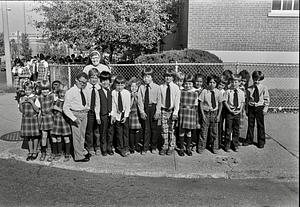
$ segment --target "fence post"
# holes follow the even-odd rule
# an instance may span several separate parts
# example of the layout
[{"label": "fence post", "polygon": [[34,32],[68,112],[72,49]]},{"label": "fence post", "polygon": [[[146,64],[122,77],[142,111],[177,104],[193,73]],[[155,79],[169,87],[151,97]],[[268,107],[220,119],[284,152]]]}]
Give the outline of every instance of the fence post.
[{"label": "fence post", "polygon": [[238,74],[239,72],[238,65],[239,67],[239,62],[236,62],[236,69],[235,73]]},{"label": "fence post", "polygon": [[71,68],[69,62],[68,64],[68,85],[70,89],[71,87]]},{"label": "fence post", "polygon": [[175,71],[177,74],[178,70],[178,65],[176,60],[175,65]]}]

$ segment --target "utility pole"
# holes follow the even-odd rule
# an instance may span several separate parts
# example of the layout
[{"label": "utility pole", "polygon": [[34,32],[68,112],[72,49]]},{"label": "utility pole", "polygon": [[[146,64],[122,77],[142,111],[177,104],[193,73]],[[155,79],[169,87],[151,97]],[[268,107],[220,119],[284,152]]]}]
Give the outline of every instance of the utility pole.
[{"label": "utility pole", "polygon": [[7,4],[6,0],[5,2],[1,1],[2,10],[3,14],[4,35],[5,53],[6,72],[6,79],[7,85],[8,87],[12,87],[12,80],[11,63],[11,56],[10,51],[9,36],[8,19],[8,15]]}]

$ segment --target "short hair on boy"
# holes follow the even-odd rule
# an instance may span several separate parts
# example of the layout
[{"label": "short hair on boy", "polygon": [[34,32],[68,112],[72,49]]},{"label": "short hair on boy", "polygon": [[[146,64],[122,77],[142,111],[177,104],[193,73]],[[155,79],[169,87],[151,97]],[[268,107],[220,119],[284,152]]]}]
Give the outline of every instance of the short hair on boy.
[{"label": "short hair on boy", "polygon": [[58,94],[63,91],[67,91],[68,90],[68,86],[64,84],[60,84],[59,88],[58,86],[57,94]]},{"label": "short hair on boy", "polygon": [[130,86],[134,83],[136,83],[138,87],[141,85],[141,81],[137,78],[136,77],[132,77],[128,82],[128,84],[127,82],[128,87],[132,87]]},{"label": "short hair on boy", "polygon": [[260,71],[254,71],[252,74],[252,78],[253,80],[257,80],[260,81],[264,79],[264,74]]},{"label": "short hair on boy", "polygon": [[107,71],[102,71],[99,76],[101,82],[102,81],[109,80],[111,83],[111,73]]},{"label": "short hair on boy", "polygon": [[190,82],[194,83],[194,76],[191,74],[187,74],[184,79],[184,82]]},{"label": "short hair on boy", "polygon": [[250,79],[250,75],[248,71],[247,70],[243,70],[239,72],[239,75],[241,75],[241,79],[244,79],[248,82]]},{"label": "short hair on boy", "polygon": [[100,53],[97,51],[95,50],[91,52],[89,56],[90,58],[96,56],[97,56],[101,57]]},{"label": "short hair on boy", "polygon": [[88,75],[89,79],[90,78],[94,76],[98,76],[97,77],[99,76],[99,72],[97,68],[91,68],[93,69],[89,70]]},{"label": "short hair on boy", "polygon": [[60,82],[62,81],[56,80],[52,82],[51,86],[52,90],[54,90],[54,86],[57,85],[63,84]]},{"label": "short hair on boy", "polygon": [[151,75],[151,77],[153,73],[153,69],[151,67],[147,67],[143,69],[142,72],[142,76]]},{"label": "short hair on boy", "polygon": [[170,76],[174,78],[175,78],[174,75],[175,77],[175,73],[173,69],[166,69],[164,72],[163,76],[165,77]]},{"label": "short hair on boy", "polygon": [[228,81],[230,79],[233,73],[231,70],[226,70],[222,72],[222,75],[224,75]]},{"label": "short hair on boy", "polygon": [[115,80],[115,84],[124,84],[125,82],[126,81],[124,77],[120,75],[119,75],[117,76],[116,76]]},{"label": "short hair on boy", "polygon": [[197,79],[202,78],[203,81],[204,79],[204,75],[203,75],[199,73],[197,73],[196,75],[195,73],[194,80],[194,81],[199,80]]},{"label": "short hair on boy", "polygon": [[217,83],[215,84],[219,84],[220,80],[221,79],[217,76],[213,74],[208,76],[207,76],[206,80],[207,78],[207,85],[209,85],[209,83],[212,79],[213,80]]},{"label": "short hair on boy", "polygon": [[238,74],[232,74],[231,78],[229,79],[232,81],[236,80],[241,81],[241,76]]},{"label": "short hair on boy", "polygon": [[79,80],[81,77],[85,77],[83,78],[88,79],[88,76],[85,72],[81,72],[76,75],[76,79]]},{"label": "short hair on boy", "polygon": [[40,85],[40,89],[42,90],[46,90],[49,89],[50,91],[50,82],[47,80],[42,80]]}]

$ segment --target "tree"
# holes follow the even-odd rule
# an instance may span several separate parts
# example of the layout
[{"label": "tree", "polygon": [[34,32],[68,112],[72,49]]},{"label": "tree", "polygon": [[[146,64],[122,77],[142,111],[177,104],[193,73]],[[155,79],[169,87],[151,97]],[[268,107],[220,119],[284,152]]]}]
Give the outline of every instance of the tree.
[{"label": "tree", "polygon": [[0,56],[1,56],[5,55],[4,46],[4,34],[2,33],[0,33]]},{"label": "tree", "polygon": [[20,54],[26,58],[24,59],[26,59],[30,58],[32,54],[32,50],[29,46],[29,43],[28,34],[26,34],[22,33],[21,36],[21,52]]},{"label": "tree", "polygon": [[170,29],[167,24],[174,22],[174,16],[172,13],[175,1],[171,0],[114,0],[86,1],[50,1],[43,2],[41,6],[36,9],[40,14],[44,16],[44,20],[35,23],[36,27],[42,29],[45,35],[49,37],[51,41],[58,42],[66,42],[71,46],[75,44],[77,48],[84,50],[92,48],[110,52],[110,61],[113,54],[129,50],[134,51],[138,54],[141,50],[148,51],[153,51],[156,47],[157,43],[165,36],[170,33]]}]

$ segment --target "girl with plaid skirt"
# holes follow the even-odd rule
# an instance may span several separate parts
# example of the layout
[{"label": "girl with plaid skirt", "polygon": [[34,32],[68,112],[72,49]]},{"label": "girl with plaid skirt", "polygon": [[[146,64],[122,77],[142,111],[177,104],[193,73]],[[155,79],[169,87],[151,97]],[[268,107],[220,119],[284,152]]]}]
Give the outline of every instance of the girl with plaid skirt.
[{"label": "girl with plaid skirt", "polygon": [[63,114],[62,110],[63,110],[64,99],[67,88],[65,85],[60,85],[57,91],[58,98],[54,101],[53,112],[53,129],[51,130],[52,144],[53,148],[52,146],[54,156],[54,160],[56,161],[60,159],[62,152],[62,138],[64,139],[65,143],[65,160],[63,161],[69,161],[71,157],[70,154],[70,145],[71,129],[70,125],[67,121],[67,117]]},{"label": "girl with plaid skirt", "polygon": [[44,80],[49,80],[49,77],[50,73],[47,61],[46,62],[45,58],[43,54],[40,54],[40,62],[38,64],[38,74],[37,81],[40,82]]},{"label": "girl with plaid skirt", "polygon": [[179,153],[178,151],[179,156],[184,156],[184,138],[186,135],[186,153],[188,156],[192,156],[191,148],[192,136],[192,129],[196,129],[197,111],[198,94],[193,88],[193,77],[191,74],[187,74],[184,80],[183,84],[184,88],[181,92],[180,100],[179,121],[178,120],[179,126],[179,142],[180,148]]},{"label": "girl with plaid skirt", "polygon": [[26,159],[27,161],[36,159],[38,155],[37,150],[38,143],[38,139],[40,135],[38,119],[38,116],[40,104],[38,98],[34,95],[33,91],[33,87],[30,82],[26,82],[24,85],[25,96],[21,97],[20,100],[19,105],[19,109],[22,114],[21,131],[21,137],[28,140],[29,151],[28,155]]},{"label": "girl with plaid skirt", "polygon": [[134,152],[135,151],[140,151],[140,146],[139,146],[141,138],[142,133],[141,129],[141,125],[138,114],[138,94],[137,96],[138,89],[140,85],[140,81],[137,78],[133,77],[129,82],[129,88],[131,92],[131,108],[129,116],[129,150],[132,155]]},{"label": "girl with plaid skirt", "polygon": [[[41,94],[38,98],[39,101],[41,105],[40,116],[40,129],[42,132],[41,150],[42,154],[40,158],[40,161],[44,161],[46,157],[47,140],[51,130],[53,127],[53,116],[52,112],[54,100],[54,96],[50,92],[50,85],[49,81],[45,80],[43,80],[40,86],[41,90]],[[50,162],[54,159],[52,155],[46,160]]]}]

